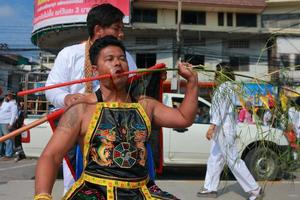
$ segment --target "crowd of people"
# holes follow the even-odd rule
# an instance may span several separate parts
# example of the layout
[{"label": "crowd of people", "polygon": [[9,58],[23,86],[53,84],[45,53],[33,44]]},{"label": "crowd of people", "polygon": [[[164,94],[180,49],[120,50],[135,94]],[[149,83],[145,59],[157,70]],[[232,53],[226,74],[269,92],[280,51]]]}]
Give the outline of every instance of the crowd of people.
[{"label": "crowd of people", "polygon": [[[14,130],[19,128],[23,126],[24,119],[25,115],[24,111],[23,102],[15,100],[14,95],[12,92],[8,91],[3,98],[0,103],[0,137],[5,135]],[[0,161],[8,161],[14,159],[17,161],[27,158],[26,157],[22,147],[21,136],[19,135],[13,139],[9,139],[4,142],[0,142]]]}]

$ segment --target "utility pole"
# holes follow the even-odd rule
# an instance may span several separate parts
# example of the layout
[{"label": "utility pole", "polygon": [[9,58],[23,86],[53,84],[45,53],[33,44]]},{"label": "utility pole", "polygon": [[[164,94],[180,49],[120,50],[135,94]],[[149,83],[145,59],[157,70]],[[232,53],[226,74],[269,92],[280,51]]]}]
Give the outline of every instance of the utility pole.
[{"label": "utility pole", "polygon": [[[182,6],[182,0],[178,0],[177,18],[177,23],[176,40],[176,45],[177,61],[175,62],[180,62],[181,60],[181,24]],[[174,70],[173,74],[171,87],[172,91],[177,89],[178,94],[180,91],[180,78],[178,73],[177,71],[177,76],[175,71]],[[175,69],[175,67],[177,66],[173,65]]]},{"label": "utility pole", "polygon": [[282,81],[283,77],[281,69],[278,61],[277,52],[277,37],[275,37],[268,41],[268,53],[269,59],[268,57],[269,62],[268,64],[269,69],[269,73],[271,73],[277,70],[279,70],[279,72],[274,74],[271,76],[271,80],[273,83],[277,83],[277,91],[278,95],[280,94],[281,90]]}]

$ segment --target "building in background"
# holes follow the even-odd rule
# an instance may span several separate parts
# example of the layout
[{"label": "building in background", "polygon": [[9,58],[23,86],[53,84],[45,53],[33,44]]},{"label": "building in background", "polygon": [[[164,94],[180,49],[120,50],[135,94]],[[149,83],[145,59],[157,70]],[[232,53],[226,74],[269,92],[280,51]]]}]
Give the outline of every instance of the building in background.
[{"label": "building in background", "polygon": [[0,50],[0,85],[2,93],[0,96],[2,96],[9,90],[15,93],[21,90],[22,89],[20,83],[24,74],[34,69],[37,64],[30,61],[29,59],[19,55],[15,54],[8,53],[5,51],[1,52]]},{"label": "building in background", "polygon": [[[265,1],[261,0],[249,1],[241,1],[221,0],[217,1],[199,0],[194,0],[182,1],[181,12],[181,42],[179,47],[176,39],[178,10],[180,12],[177,0],[136,0],[132,2],[131,25],[126,34],[126,46],[134,53],[136,60],[138,66],[150,66],[154,61],[166,63],[168,67],[172,67],[176,65],[177,59],[179,56],[176,48],[181,48],[180,53],[180,57],[184,60],[196,65],[200,64],[205,65],[206,69],[214,70],[216,65],[221,62],[228,62],[233,66],[238,73],[256,77],[262,76],[268,72],[267,57],[267,51],[261,52],[264,47],[269,34],[261,34],[261,14],[266,6]],[[200,95],[206,97],[210,97],[213,85],[214,73],[199,73],[200,87]],[[171,82],[174,75],[168,72],[168,79],[167,84]],[[238,77],[239,80],[248,81],[246,78]]]},{"label": "building in background", "polygon": [[[250,0],[182,0],[182,5],[180,10],[178,0],[128,0],[122,1],[112,0],[107,1],[120,8],[125,14],[125,44],[140,68],[149,67],[157,63],[163,62],[170,68],[175,67],[178,57],[195,65],[204,65],[208,69],[214,70],[217,63],[227,61],[234,67],[236,72],[245,75],[261,78],[268,81],[284,76],[279,73],[273,77],[264,75],[280,68],[281,65],[286,65],[285,60],[296,65],[299,61],[299,49],[291,47],[298,46],[299,24],[299,0]],[[55,54],[65,46],[81,42],[87,38],[86,23],[85,25],[86,15],[92,4],[87,1],[68,2],[64,1],[52,0],[48,1],[35,1],[34,29],[32,35],[32,42],[44,50]],[[199,73],[201,95],[209,95],[213,80],[213,73]],[[178,28],[177,15],[181,10],[180,43],[175,39]],[[300,76],[290,72],[293,81],[300,81]],[[170,71],[166,84],[170,83],[174,75]],[[238,77],[242,81],[247,82],[251,79]],[[102,0],[89,2],[102,3]],[[292,51],[287,51],[288,47]]]},{"label": "building in background", "polygon": [[262,25],[264,29],[264,32],[270,33],[270,38],[271,44],[269,49],[270,53],[269,62],[269,71],[280,70],[280,73],[272,75],[274,80],[279,79],[282,84],[295,85],[300,85],[300,17],[300,0],[266,0],[267,6],[262,16]]}]

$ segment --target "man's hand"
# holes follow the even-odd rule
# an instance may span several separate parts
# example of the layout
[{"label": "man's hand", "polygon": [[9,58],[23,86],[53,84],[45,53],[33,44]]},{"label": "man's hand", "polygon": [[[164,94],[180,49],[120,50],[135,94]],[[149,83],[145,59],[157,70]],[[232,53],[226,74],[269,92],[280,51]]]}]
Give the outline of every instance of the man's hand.
[{"label": "man's hand", "polygon": [[194,70],[193,72],[192,65],[188,63],[186,63],[181,62],[178,64],[179,70],[179,74],[188,81],[192,81],[196,82],[198,81],[198,77],[196,72]]},{"label": "man's hand", "polygon": [[79,99],[84,97],[85,95],[86,97],[86,94],[82,94],[78,93],[76,94],[69,94],[65,96],[64,101],[65,106],[68,107],[75,104]]},{"label": "man's hand", "polygon": [[206,138],[209,140],[211,140],[212,139],[214,135],[215,129],[216,126],[213,124],[211,124],[206,134]]},{"label": "man's hand", "polygon": [[167,78],[167,71],[162,71],[160,75],[162,81],[165,81]]}]

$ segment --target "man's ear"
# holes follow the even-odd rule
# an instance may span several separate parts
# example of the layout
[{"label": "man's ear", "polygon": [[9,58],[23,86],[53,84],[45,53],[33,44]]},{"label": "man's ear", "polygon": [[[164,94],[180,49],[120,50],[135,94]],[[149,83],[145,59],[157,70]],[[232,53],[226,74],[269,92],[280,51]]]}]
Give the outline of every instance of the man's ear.
[{"label": "man's ear", "polygon": [[96,25],[94,28],[94,35],[95,39],[102,38],[104,33],[104,29],[99,25]]},{"label": "man's ear", "polygon": [[98,70],[96,69],[98,69],[97,65],[92,65],[92,68],[93,76],[98,76]]}]

